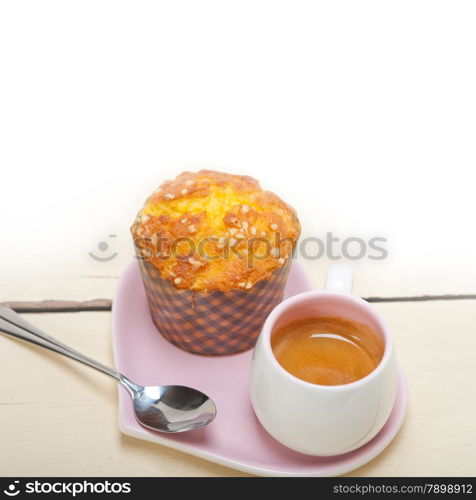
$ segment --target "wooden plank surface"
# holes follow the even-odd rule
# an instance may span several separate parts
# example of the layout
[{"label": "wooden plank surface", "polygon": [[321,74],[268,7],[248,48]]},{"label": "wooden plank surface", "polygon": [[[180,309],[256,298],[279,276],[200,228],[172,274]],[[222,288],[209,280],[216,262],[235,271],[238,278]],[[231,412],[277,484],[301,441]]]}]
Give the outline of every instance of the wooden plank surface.
[{"label": "wooden plank surface", "polygon": [[[78,301],[113,300],[120,275],[132,258],[132,254],[127,246],[125,252],[127,257],[111,263],[84,263],[83,267],[71,268],[59,265],[46,274],[34,274],[22,275],[21,265],[13,264],[10,270],[13,274],[3,273],[0,291],[0,302],[57,300]],[[468,269],[468,273],[452,274],[452,266],[441,266],[441,262],[435,262],[423,270],[418,270],[418,261],[407,264],[383,261],[378,263],[366,261],[356,263],[345,261],[354,267],[354,294],[363,297],[376,297],[383,298],[460,295],[476,296],[476,280],[473,270],[474,266]],[[299,261],[307,271],[316,289],[323,289],[327,267],[336,262],[326,260],[310,261],[300,258]],[[449,256],[447,261],[455,261],[455,256]]]},{"label": "wooden plank surface", "polygon": [[[176,451],[121,435],[117,426],[117,398],[115,382],[88,368],[48,352],[0,335],[0,474],[16,476],[38,475],[147,476],[237,476],[243,474]],[[413,475],[474,475],[476,460],[476,428],[473,423],[476,407],[476,330],[476,300],[376,304],[394,331],[398,357],[408,379],[410,400],[406,421],[397,437],[381,455],[351,474],[384,476]],[[110,312],[84,312],[79,313],[27,314],[28,319],[53,335],[105,363],[112,363]]]}]

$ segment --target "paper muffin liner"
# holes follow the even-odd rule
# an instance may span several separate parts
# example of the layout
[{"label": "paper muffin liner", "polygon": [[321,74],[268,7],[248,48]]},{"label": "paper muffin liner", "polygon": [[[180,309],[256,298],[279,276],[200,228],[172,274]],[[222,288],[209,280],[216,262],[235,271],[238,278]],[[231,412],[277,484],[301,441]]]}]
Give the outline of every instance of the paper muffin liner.
[{"label": "paper muffin liner", "polygon": [[191,353],[205,355],[226,355],[248,350],[254,346],[263,324],[271,310],[282,301],[285,287],[291,263],[291,258],[280,268],[276,270],[266,279],[258,282],[249,290],[213,291],[204,292],[189,290],[177,289],[167,280],[161,278],[158,270],[146,260],[138,260],[153,322],[162,336],[176,346]]}]

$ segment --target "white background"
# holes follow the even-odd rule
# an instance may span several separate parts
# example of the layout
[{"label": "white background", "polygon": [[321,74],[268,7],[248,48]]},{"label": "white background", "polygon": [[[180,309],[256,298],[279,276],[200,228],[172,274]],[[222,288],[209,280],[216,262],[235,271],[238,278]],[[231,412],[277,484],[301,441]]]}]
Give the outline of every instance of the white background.
[{"label": "white background", "polygon": [[[93,298],[112,295],[116,279],[132,254],[128,228],[145,197],[161,182],[185,169],[213,168],[252,175],[298,209],[305,236],[324,237],[328,230],[341,239],[351,236],[388,238],[389,259],[382,261],[361,260],[356,265],[357,293],[389,296],[449,293],[476,293],[475,236],[474,232],[476,136],[476,3],[469,1],[172,1],[61,1],[7,1],[0,3],[0,151],[1,183],[0,206],[2,299]],[[87,255],[104,239],[119,256],[108,263],[97,263]],[[328,261],[321,259],[308,266],[319,287]]]}]

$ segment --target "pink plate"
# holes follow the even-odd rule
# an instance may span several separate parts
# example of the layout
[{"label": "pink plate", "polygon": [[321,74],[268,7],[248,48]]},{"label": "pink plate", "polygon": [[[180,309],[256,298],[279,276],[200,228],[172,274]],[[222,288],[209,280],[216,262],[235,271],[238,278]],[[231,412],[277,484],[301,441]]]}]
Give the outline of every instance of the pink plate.
[{"label": "pink plate", "polygon": [[[175,435],[156,433],[140,426],[135,419],[130,397],[123,387],[119,389],[119,423],[121,431],[128,435],[174,448],[205,459],[252,474],[267,476],[334,476],[346,473],[366,463],[383,450],[395,436],[403,422],[407,401],[407,389],[404,376],[400,369],[397,399],[392,413],[384,427],[376,437],[359,449],[346,454],[332,457],[314,457],[297,453],[285,447],[271,437],[262,427],[255,416],[251,405],[248,392],[251,351],[223,357],[205,357],[185,352],[166,341],[157,331],[150,317],[147,303],[137,262],[133,261],[128,266],[121,277],[116,298],[113,305],[113,340],[116,368],[137,383],[144,385],[156,385],[179,384],[194,387],[209,395],[215,402],[218,410],[217,417],[209,426],[193,431]],[[288,280],[285,297],[313,289],[311,283],[299,265],[294,261]]]}]

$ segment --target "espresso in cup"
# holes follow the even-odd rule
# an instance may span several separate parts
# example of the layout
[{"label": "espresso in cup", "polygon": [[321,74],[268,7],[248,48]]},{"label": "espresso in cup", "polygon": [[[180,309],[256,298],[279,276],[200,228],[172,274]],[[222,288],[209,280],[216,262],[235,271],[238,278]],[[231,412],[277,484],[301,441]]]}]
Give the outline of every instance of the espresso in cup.
[{"label": "espresso in cup", "polygon": [[315,384],[332,386],[352,383],[370,374],[379,364],[383,356],[385,346],[381,335],[370,326],[351,320],[335,316],[303,318],[286,324],[273,333],[271,339],[271,345],[275,358],[285,370],[299,379]]},{"label": "espresso in cup", "polygon": [[391,334],[383,319],[367,302],[346,293],[314,291],[301,293],[288,298],[276,307],[266,319],[254,351],[251,368],[250,393],[251,403],[259,421],[272,437],[295,451],[309,455],[326,456],[345,454],[363,446],[375,437],[388,420],[395,402],[397,389],[397,366]]}]

